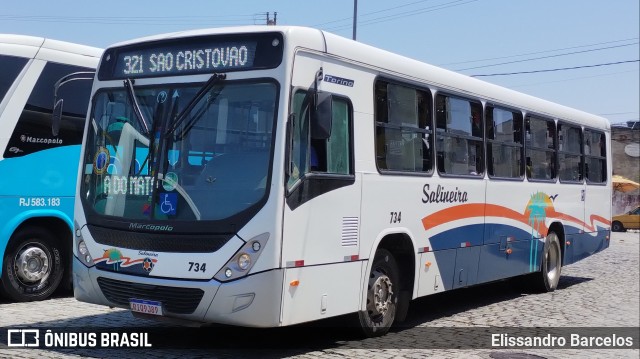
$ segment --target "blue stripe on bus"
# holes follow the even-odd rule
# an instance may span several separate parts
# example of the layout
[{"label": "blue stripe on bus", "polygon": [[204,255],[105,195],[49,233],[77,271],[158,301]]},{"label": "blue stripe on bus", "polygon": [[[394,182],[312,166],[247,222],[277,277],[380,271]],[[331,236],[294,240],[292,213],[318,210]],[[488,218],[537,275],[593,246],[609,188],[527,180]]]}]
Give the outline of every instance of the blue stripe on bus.
[{"label": "blue stripe on bus", "polygon": [[73,196],[75,192],[76,178],[78,172],[80,145],[66,146],[41,151],[25,156],[0,160],[0,196]]}]

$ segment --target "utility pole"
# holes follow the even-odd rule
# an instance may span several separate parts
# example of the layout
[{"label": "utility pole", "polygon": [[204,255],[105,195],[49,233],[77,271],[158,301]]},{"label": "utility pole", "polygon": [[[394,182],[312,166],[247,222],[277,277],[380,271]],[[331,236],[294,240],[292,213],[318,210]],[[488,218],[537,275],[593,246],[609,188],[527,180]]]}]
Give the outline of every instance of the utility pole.
[{"label": "utility pole", "polygon": [[353,24],[353,34],[352,39],[355,40],[356,40],[356,36],[357,20],[357,0],[354,0],[354,5]]},{"label": "utility pole", "polygon": [[268,11],[267,14],[266,25],[277,25],[277,12],[274,12],[274,18],[272,19],[270,18],[270,14]]}]

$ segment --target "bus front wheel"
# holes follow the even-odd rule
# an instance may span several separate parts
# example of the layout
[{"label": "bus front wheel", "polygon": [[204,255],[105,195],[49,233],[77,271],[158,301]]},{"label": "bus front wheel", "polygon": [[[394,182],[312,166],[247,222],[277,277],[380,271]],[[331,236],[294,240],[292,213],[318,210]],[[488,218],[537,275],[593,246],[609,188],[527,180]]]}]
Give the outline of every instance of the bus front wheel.
[{"label": "bus front wheel", "polygon": [[4,255],[0,287],[1,291],[9,298],[15,301],[34,301],[46,299],[55,291],[63,278],[64,270],[63,253],[55,237],[46,230],[39,228],[24,228],[14,233],[9,242]]},{"label": "bus front wheel", "polygon": [[379,249],[374,258],[367,286],[366,310],[358,313],[361,328],[367,337],[371,337],[380,336],[386,334],[392,325],[395,319],[399,290],[399,273],[396,261],[392,254],[388,251],[384,249]]}]

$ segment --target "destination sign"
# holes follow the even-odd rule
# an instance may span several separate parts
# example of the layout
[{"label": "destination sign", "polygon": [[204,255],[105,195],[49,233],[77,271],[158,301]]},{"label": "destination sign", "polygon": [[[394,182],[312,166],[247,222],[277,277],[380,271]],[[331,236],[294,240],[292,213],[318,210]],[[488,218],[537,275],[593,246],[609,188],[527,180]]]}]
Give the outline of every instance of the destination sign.
[{"label": "destination sign", "polygon": [[100,80],[148,77],[184,75],[219,72],[224,72],[262,68],[276,67],[280,63],[282,56],[282,36],[278,34],[263,34],[245,35],[234,38],[227,36],[223,38],[210,37],[189,38],[164,42],[158,42],[137,46],[130,45],[125,47],[108,50],[104,55],[99,74]]}]

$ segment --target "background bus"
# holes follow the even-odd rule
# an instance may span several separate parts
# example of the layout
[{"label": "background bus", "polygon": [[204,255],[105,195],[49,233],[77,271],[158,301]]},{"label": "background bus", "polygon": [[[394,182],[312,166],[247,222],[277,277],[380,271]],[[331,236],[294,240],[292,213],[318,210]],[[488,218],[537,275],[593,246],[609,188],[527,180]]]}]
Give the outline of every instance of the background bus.
[{"label": "background bus", "polygon": [[607,120],[380,50],[318,30],[295,27],[245,27],[166,34],[120,44],[105,50],[94,84],[91,110],[86,127],[75,212],[74,292],[77,300],[132,309],[135,315],[263,327],[288,325],[355,312],[366,335],[379,335],[404,318],[411,298],[526,274],[531,286],[549,292],[557,287],[562,267],[608,247],[611,206],[610,130]]},{"label": "background bus", "polygon": [[[5,296],[18,301],[41,300],[52,294],[65,277],[70,284],[71,235],[73,212],[73,199],[78,158],[92,81],[88,81],[93,75],[77,75],[66,78],[70,74],[95,71],[101,50],[96,48],[36,37],[16,35],[0,35],[0,290]],[[55,83],[61,80],[56,99],[64,101],[62,117],[56,128],[51,127],[55,93]]]}]

